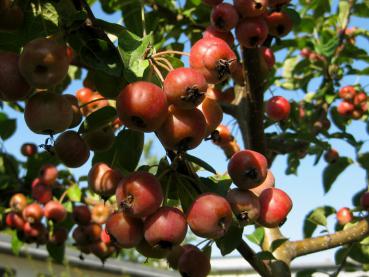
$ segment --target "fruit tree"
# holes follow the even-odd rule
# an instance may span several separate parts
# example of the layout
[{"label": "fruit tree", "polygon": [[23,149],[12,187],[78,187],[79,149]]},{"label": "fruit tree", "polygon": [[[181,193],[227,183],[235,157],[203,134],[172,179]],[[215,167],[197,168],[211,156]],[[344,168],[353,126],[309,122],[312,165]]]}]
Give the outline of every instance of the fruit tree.
[{"label": "fruit tree", "polygon": [[[291,276],[290,263],[297,257],[335,248],[337,269],[331,277],[354,265],[369,270],[369,203],[368,180],[354,180],[364,185],[344,197],[352,198],[354,208],[343,207],[337,211],[331,206],[311,207],[311,211],[301,223],[305,239],[286,238],[280,227],[286,222],[289,212],[295,208],[293,197],[280,188],[270,168],[280,155],[287,155],[287,174],[297,174],[301,159],[307,156],[313,157],[316,165],[322,158],[327,162],[322,174],[324,192],[328,192],[339,175],[350,165],[361,168],[369,175],[369,154],[364,143],[350,127],[355,124],[364,133],[369,114],[366,86],[359,77],[369,74],[369,56],[358,41],[369,38],[369,31],[353,21],[364,22],[369,15],[369,2],[357,0],[201,0],[0,0],[0,138],[0,229],[12,236],[14,252],[24,243],[46,245],[51,257],[58,262],[63,262],[65,243],[71,243],[84,254],[94,254],[103,261],[131,248],[150,259],[166,259],[169,266],[185,276],[208,276],[210,269],[210,250],[218,248],[223,256],[235,250],[262,276]],[[43,138],[43,144],[30,141],[18,146],[24,158],[4,147],[17,128],[13,114],[23,114],[27,129],[21,132],[26,136],[32,132]],[[219,173],[199,155],[188,154],[201,144],[216,145],[216,156],[224,156],[225,174]],[[146,136],[152,136],[167,153],[156,163],[142,163]],[[345,156],[331,144],[335,139],[353,148],[352,156]],[[334,229],[319,235],[318,228],[326,228],[328,217],[336,217]],[[202,240],[197,246],[183,242],[190,232]],[[83,85],[76,91],[68,91],[68,86],[83,76]],[[87,165],[88,171],[77,177],[74,169]],[[97,4],[104,12],[94,12]],[[309,271],[300,276],[311,276],[314,271]],[[259,244],[257,249],[251,243]]]}]

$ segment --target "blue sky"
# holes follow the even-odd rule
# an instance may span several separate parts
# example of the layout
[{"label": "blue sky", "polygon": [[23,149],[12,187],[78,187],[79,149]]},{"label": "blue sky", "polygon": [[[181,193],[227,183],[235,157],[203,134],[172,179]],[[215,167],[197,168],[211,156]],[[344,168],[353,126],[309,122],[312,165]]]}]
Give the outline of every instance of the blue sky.
[{"label": "blue sky", "polygon": [[[319,206],[328,205],[338,208],[345,206],[351,207],[351,195],[366,186],[365,181],[365,172],[358,166],[354,164],[349,167],[344,173],[340,175],[330,192],[325,195],[323,191],[322,182],[322,171],[326,165],[323,159],[314,167],[314,158],[307,157],[302,160],[298,172],[298,176],[285,175],[286,163],[286,156],[279,156],[273,164],[272,171],[276,179],[276,186],[284,190],[290,195],[293,200],[294,206],[288,218],[288,221],[283,225],[282,230],[286,237],[294,239],[303,239],[302,227],[304,217],[311,209]],[[44,142],[45,136],[33,134],[26,126],[22,114],[16,113],[6,107],[5,110],[9,116],[17,119],[18,130],[13,137],[5,142],[4,146],[7,151],[22,159],[20,155],[20,147],[23,142],[31,142],[39,144]],[[203,142],[199,147],[190,153],[203,159],[212,165],[219,172],[225,172],[227,165],[226,160],[221,150],[210,142]],[[363,122],[356,121],[347,129],[354,135],[357,140],[368,140],[368,135],[365,131],[366,127]],[[333,147],[339,149],[340,155],[353,157],[354,153],[353,148],[346,143],[336,140],[331,140]],[[285,91],[274,89],[274,95],[281,95],[289,99],[301,99],[304,94],[300,91]],[[99,5],[93,7],[96,16],[111,22],[118,22],[120,14],[116,14],[107,16],[102,13]],[[344,85],[359,83],[363,85],[369,84],[369,78],[365,77],[358,78],[354,77],[345,77],[342,83]],[[153,152],[160,157],[164,155],[164,150],[155,137],[149,134],[146,139],[152,138],[155,142]],[[330,250],[323,253],[311,255],[307,258],[309,261],[320,260],[324,257],[332,257]],[[360,27],[369,26],[367,19],[363,19],[353,18],[350,25]],[[75,81],[70,86],[65,93],[69,93],[74,94],[76,90],[81,87],[81,81]],[[87,174],[90,167],[90,161],[81,168],[72,171],[79,175],[83,175]],[[367,44],[366,40],[359,38],[357,44],[365,49]],[[332,231],[335,220],[334,215],[329,219],[329,227]],[[231,120],[230,116],[225,116],[223,122],[228,124]],[[309,90],[314,91],[317,82],[313,82]],[[240,134],[236,130],[235,134],[238,141],[241,142]],[[284,54],[278,54],[276,59],[280,62]],[[365,144],[363,151],[368,151],[368,144]],[[214,255],[219,255],[219,251],[213,251]],[[246,233],[252,229],[247,228]],[[271,95],[267,94],[266,99]],[[357,64],[359,67],[363,64]],[[330,131],[334,131],[333,127]],[[187,63],[186,57],[184,60]]]}]

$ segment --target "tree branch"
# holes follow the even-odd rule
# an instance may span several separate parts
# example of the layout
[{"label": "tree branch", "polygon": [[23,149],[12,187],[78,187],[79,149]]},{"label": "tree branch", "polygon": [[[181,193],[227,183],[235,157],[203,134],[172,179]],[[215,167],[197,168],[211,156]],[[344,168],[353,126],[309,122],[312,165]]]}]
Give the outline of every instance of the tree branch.
[{"label": "tree branch", "polygon": [[269,266],[261,261],[256,255],[255,253],[248,245],[244,240],[241,240],[241,244],[237,247],[237,251],[241,254],[243,258],[249,262],[250,264],[261,276],[266,277],[273,277],[273,275]]},{"label": "tree branch", "polygon": [[[262,66],[260,49],[243,49],[243,61],[245,72],[245,87],[237,87],[238,91],[238,97],[235,101],[236,108],[233,107],[225,111],[234,116],[237,121],[241,131],[245,147],[266,155],[266,149],[264,131],[264,93],[267,75],[265,70]],[[271,266],[258,259],[253,250],[242,240],[237,250],[261,276],[273,276]]]},{"label": "tree branch", "polygon": [[263,154],[266,154],[266,147],[264,135],[264,93],[266,82],[267,73],[262,66],[261,58],[263,58],[261,55],[260,49],[257,48],[253,49],[243,49],[243,57],[246,80],[246,85],[242,95],[242,99],[238,107],[238,114],[237,119],[242,132],[244,142],[248,149],[251,149]]},{"label": "tree branch", "polygon": [[339,231],[333,234],[326,235],[320,236],[313,238],[308,238],[303,240],[286,242],[286,246],[292,250],[292,254],[291,259],[308,254],[317,252],[337,247],[346,244],[359,241],[363,239],[369,235],[369,217],[363,219],[353,226],[344,230]]}]

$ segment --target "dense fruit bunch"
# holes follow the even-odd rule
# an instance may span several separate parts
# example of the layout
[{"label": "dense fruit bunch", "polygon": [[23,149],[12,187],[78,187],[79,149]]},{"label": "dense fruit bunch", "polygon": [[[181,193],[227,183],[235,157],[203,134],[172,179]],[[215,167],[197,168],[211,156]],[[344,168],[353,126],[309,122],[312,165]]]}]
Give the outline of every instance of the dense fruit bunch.
[{"label": "dense fruit bunch", "polygon": [[343,101],[339,103],[337,107],[337,112],[342,116],[348,118],[356,119],[360,119],[368,109],[368,102],[367,104],[368,98],[366,92],[353,86],[346,86],[341,88],[338,94],[339,98]]},{"label": "dense fruit bunch", "polygon": [[[227,125],[222,125],[223,117],[222,105],[233,105],[238,100],[239,92],[247,83],[243,62],[234,46],[233,29],[240,46],[258,52],[263,71],[270,73],[275,64],[274,54],[267,42],[268,37],[283,37],[292,30],[292,21],[289,15],[280,9],[290,1],[234,0],[233,4],[207,0],[202,2],[211,6],[210,24],[199,41],[194,42],[189,53],[189,67],[175,66],[165,56],[167,51],[157,52],[148,47],[145,57],[159,82],[148,76],[121,85],[113,81],[114,91],[100,90],[102,82],[107,87],[112,79],[90,68],[82,87],[73,94],[56,93],[66,79],[70,64],[85,62],[75,50],[59,35],[35,38],[25,44],[20,54],[6,52],[0,54],[0,101],[13,101],[25,100],[24,119],[29,129],[35,133],[49,136],[41,147],[47,151],[38,153],[36,145],[29,143],[22,146],[21,152],[39,172],[38,177],[25,179],[25,191],[31,195],[31,199],[20,193],[13,194],[5,221],[8,227],[16,230],[20,239],[28,243],[63,245],[71,232],[75,246],[84,254],[92,253],[103,261],[123,249],[134,248],[147,258],[166,258],[170,266],[185,276],[206,276],[210,271],[210,259],[203,251],[214,242],[218,242],[228,235],[231,228],[240,228],[253,224],[270,228],[282,225],[292,207],[292,201],[285,192],[274,187],[274,179],[265,156],[253,150],[241,150]],[[205,186],[197,186],[189,181],[191,200],[182,200],[180,189],[188,184],[183,184],[183,167],[192,170],[186,151],[197,147],[205,140],[211,140],[224,151],[228,159],[229,186],[221,193],[211,191]],[[155,133],[173,162],[162,172],[160,163],[154,176],[152,168],[141,167],[136,169],[138,162],[131,168],[126,167],[125,152],[133,149],[124,148],[118,156],[115,150],[123,144],[122,131],[135,135],[131,142],[145,133]],[[90,151],[95,152],[87,178],[88,188],[81,190],[76,181],[66,170],[59,171],[53,163],[36,164],[39,158],[52,159],[70,168],[79,168],[90,159]],[[279,95],[268,102],[266,111],[270,119],[277,121],[287,119],[290,112],[289,102]],[[202,249],[189,244],[182,244],[189,229],[197,236],[207,239],[207,245]],[[0,13],[5,16],[19,12],[15,4]],[[19,14],[20,21],[5,27],[0,19],[0,29],[14,29],[24,20]],[[165,75],[154,65],[159,65],[166,70]]]}]

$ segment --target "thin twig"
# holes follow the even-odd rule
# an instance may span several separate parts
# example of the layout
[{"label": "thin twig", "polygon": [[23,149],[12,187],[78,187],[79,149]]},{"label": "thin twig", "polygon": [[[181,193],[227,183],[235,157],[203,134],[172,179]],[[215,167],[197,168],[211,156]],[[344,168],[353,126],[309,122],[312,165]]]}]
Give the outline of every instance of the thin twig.
[{"label": "thin twig", "polygon": [[171,70],[167,65],[161,62],[156,59],[155,58],[154,63],[164,69],[168,72],[172,71]]},{"label": "thin twig", "polygon": [[63,193],[59,199],[59,203],[62,203],[64,199],[68,193],[68,189],[66,189]]},{"label": "thin twig", "polygon": [[158,61],[165,63],[168,67],[169,68],[171,69],[169,70],[174,70],[174,68],[170,62],[169,63],[168,59],[161,57],[157,57],[153,60]]},{"label": "thin twig", "polygon": [[332,274],[331,273],[331,277],[337,277],[344,267],[347,261],[348,256],[353,246],[353,244],[350,244],[350,245],[347,250],[343,257],[343,259],[340,265],[336,271]]},{"label": "thin twig", "polygon": [[171,50],[167,50],[165,51],[159,52],[152,55],[153,58],[160,56],[173,54],[174,55],[190,56],[190,53],[186,52]]},{"label": "thin twig", "polygon": [[155,73],[162,83],[164,82],[164,79],[160,71],[154,63],[150,60],[149,59],[150,64],[152,67]]}]

